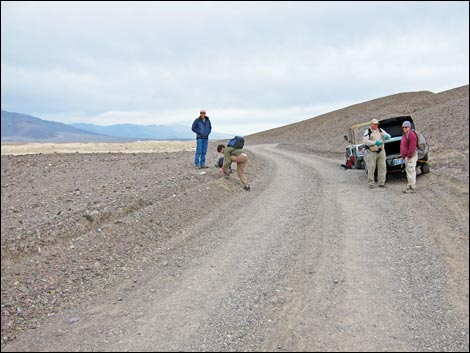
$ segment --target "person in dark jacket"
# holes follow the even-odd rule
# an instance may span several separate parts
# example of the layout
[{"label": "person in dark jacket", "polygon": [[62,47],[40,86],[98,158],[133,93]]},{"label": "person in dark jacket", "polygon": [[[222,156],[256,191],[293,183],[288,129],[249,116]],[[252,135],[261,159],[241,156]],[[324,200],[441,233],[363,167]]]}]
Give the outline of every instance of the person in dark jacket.
[{"label": "person in dark jacket", "polygon": [[206,154],[208,146],[208,139],[212,129],[210,120],[208,116],[206,116],[206,112],[203,108],[200,111],[200,116],[193,122],[192,129],[193,132],[196,133],[196,142],[197,142],[194,165],[195,164],[196,169],[207,168],[206,164]]},{"label": "person in dark jacket", "polygon": [[408,121],[404,121],[402,125],[403,133],[400,146],[400,152],[401,156],[405,159],[405,164],[407,179],[408,182],[407,187],[403,192],[406,193],[415,193],[416,181],[416,166],[418,158],[417,149],[417,136],[415,132],[411,129],[411,123]]}]

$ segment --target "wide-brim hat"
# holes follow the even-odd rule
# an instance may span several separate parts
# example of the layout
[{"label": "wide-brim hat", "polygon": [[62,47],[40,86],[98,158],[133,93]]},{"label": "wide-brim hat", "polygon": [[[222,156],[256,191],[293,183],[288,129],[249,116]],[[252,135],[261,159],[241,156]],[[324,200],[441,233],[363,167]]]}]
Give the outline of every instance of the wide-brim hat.
[{"label": "wide-brim hat", "polygon": [[379,124],[379,121],[376,119],[372,119],[370,123],[373,124]]}]

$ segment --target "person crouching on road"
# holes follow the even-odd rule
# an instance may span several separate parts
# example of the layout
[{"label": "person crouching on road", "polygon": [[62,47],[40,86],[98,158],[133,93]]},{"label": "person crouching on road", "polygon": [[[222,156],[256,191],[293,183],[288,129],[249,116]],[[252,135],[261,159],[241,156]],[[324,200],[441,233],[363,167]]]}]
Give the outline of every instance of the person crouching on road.
[{"label": "person crouching on road", "polygon": [[376,168],[377,169],[378,181],[378,187],[385,187],[386,173],[386,155],[384,147],[384,141],[390,139],[390,135],[379,127],[379,121],[376,119],[371,119],[370,126],[364,133],[363,140],[367,150],[367,159],[368,181],[369,188],[374,188],[375,184],[374,177]]},{"label": "person crouching on road", "polygon": [[416,185],[416,166],[418,158],[417,149],[417,136],[415,132],[411,129],[411,123],[408,121],[404,121],[402,125],[403,133],[400,145],[400,154],[405,160],[405,166],[407,178],[407,188],[402,192],[407,193],[414,193]]},{"label": "person crouching on road", "polygon": [[218,145],[217,150],[220,153],[224,154],[224,165],[220,168],[220,172],[224,173],[227,178],[230,174],[230,166],[232,162],[237,163],[237,173],[241,181],[244,186],[244,190],[250,191],[250,186],[246,177],[244,173],[244,170],[248,162],[248,158],[247,154],[243,152],[243,149],[237,149],[234,147],[222,145]]}]

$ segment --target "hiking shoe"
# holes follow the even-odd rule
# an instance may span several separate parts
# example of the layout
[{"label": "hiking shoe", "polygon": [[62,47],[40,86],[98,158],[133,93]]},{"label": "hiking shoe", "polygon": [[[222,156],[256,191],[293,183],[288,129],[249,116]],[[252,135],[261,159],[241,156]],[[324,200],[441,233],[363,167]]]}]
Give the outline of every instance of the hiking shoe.
[{"label": "hiking shoe", "polygon": [[244,190],[249,191],[251,190],[250,185],[245,185],[244,188]]},{"label": "hiking shoe", "polygon": [[373,185],[369,185],[369,189],[373,189],[376,187]]},{"label": "hiking shoe", "polygon": [[388,188],[388,186],[384,184],[382,185],[378,185],[379,187],[384,188]]},{"label": "hiking shoe", "polygon": [[407,194],[411,194],[416,192],[414,188],[408,188],[404,190],[403,189],[403,193]]},{"label": "hiking shoe", "polygon": [[209,168],[209,167],[205,165],[200,167],[201,169],[205,169]]}]

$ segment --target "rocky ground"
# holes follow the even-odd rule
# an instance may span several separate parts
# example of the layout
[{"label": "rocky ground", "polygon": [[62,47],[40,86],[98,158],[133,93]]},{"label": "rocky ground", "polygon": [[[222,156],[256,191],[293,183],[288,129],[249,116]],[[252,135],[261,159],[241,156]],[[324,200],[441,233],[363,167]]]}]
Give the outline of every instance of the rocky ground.
[{"label": "rocky ground", "polygon": [[[2,344],[11,341],[24,329],[36,327],[45,316],[51,316],[83,299],[94,295],[146,261],[145,254],[148,249],[157,247],[160,242],[186,225],[197,221],[198,215],[213,211],[220,204],[231,199],[232,195],[243,191],[236,176],[226,181],[213,165],[219,157],[213,144],[208,154],[209,169],[197,170],[192,167],[194,152],[130,153],[66,153],[60,154],[2,155],[1,160],[1,304]],[[255,178],[263,170],[263,163],[252,155],[247,170],[249,178]]]},{"label": "rocky ground", "polygon": [[[216,143],[211,143],[208,156],[210,169],[198,170],[192,168],[194,152],[130,153],[62,153],[1,156],[1,306],[2,346],[13,341],[25,330],[39,328],[45,318],[56,315],[86,299],[91,300],[104,289],[109,289],[124,279],[132,282],[151,259],[150,254],[165,242],[180,234],[184,228],[198,223],[199,216],[210,214],[245,193],[236,175],[227,180],[212,166],[219,157],[215,151]],[[468,86],[436,95],[429,92],[396,95],[350,107],[308,121],[248,137],[247,145],[279,142],[282,149],[319,155],[336,159],[339,173],[348,173],[338,166],[344,162],[344,136],[349,125],[374,117],[379,118],[408,113],[413,115],[419,129],[425,133],[430,145],[431,170],[421,187],[434,193],[421,193],[421,197],[435,208],[449,210],[458,221],[454,233],[468,243],[468,194],[469,160],[468,123]],[[267,161],[252,152],[247,170],[254,190],[270,173]],[[451,251],[445,253],[449,266],[458,272],[462,265],[460,260],[453,259]],[[468,303],[468,263],[458,277],[467,279],[467,310]],[[448,241],[445,246],[452,250]]]},{"label": "rocky ground", "polygon": [[[251,192],[242,191],[237,178],[218,178],[214,169],[204,175],[195,170],[189,171],[193,186],[169,194],[162,200],[148,195],[148,187],[123,187],[122,195],[137,192],[147,204],[98,222],[97,227],[77,233],[75,240],[68,239],[55,248],[62,253],[42,251],[18,262],[17,275],[11,272],[5,277],[23,283],[2,283],[5,289],[13,288],[15,307],[26,308],[19,313],[13,311],[10,315],[24,325],[36,325],[2,347],[2,351],[359,351],[468,351],[468,188],[434,172],[418,177],[418,192],[410,196],[402,193],[406,181],[399,177],[387,178],[388,189],[369,189],[363,170],[343,170],[337,160],[313,154],[297,153],[272,145],[250,146],[251,156],[259,161],[248,169],[253,188]],[[91,223],[100,215],[91,206],[75,216]],[[139,157],[122,162],[151,161],[157,166],[166,159]],[[176,170],[177,180],[168,184],[174,190],[187,179]],[[126,181],[136,179],[144,186],[150,176],[140,180],[126,173]],[[86,168],[79,174],[90,175]],[[91,165],[100,166],[99,158]]]}]

